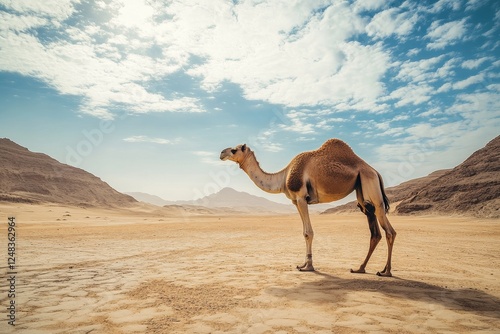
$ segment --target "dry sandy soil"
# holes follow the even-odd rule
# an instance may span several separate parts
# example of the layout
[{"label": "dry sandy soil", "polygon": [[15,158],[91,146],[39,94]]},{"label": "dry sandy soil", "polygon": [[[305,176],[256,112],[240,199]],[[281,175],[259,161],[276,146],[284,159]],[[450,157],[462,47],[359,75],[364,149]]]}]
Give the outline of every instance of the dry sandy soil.
[{"label": "dry sandy soil", "polygon": [[392,332],[397,333],[500,332],[500,221],[459,217],[411,217],[389,216],[398,234],[394,248],[393,278],[381,278],[374,274],[385,265],[387,247],[383,239],[367,268],[368,274],[351,274],[348,269],[357,267],[366,255],[369,239],[368,225],[361,214],[312,216],[315,231],[314,252],[316,272],[298,272],[293,268],[304,260],[305,247],[299,215],[281,216],[176,216],[155,212],[124,212],[65,207],[4,204],[0,206],[0,258],[3,277],[7,270],[7,216],[15,214],[17,222],[17,272],[16,291],[17,317],[15,329],[7,324],[6,309],[7,302],[6,283],[2,278],[0,295],[1,311],[0,333],[311,333]]}]

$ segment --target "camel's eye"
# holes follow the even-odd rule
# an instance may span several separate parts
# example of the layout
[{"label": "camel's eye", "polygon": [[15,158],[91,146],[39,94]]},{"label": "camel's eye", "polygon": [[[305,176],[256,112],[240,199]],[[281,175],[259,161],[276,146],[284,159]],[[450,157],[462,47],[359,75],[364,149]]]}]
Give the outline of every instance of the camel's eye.
[{"label": "camel's eye", "polygon": [[238,151],[236,149],[232,149],[231,152],[233,154],[234,154]]}]

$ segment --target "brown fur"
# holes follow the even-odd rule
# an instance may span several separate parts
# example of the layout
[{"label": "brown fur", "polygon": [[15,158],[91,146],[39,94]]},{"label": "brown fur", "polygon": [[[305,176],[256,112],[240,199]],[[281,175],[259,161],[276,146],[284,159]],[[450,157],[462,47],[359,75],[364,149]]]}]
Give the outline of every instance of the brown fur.
[{"label": "brown fur", "polygon": [[312,152],[310,152],[300,154],[294,158],[293,163],[289,165],[289,171],[288,176],[286,180],[286,185],[289,190],[293,192],[298,192],[303,186],[303,179],[304,169],[305,169],[310,156]]}]

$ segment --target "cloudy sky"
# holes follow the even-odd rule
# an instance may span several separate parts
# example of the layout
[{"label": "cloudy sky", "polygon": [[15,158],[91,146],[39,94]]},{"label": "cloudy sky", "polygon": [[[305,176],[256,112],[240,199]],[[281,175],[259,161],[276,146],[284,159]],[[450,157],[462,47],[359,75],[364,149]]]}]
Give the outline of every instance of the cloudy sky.
[{"label": "cloudy sky", "polygon": [[[33,151],[46,153],[64,163],[82,168],[98,176],[120,191],[142,191],[171,200],[190,199],[210,194],[226,186],[264,196],[231,162],[219,162],[219,152],[224,148],[246,142],[255,152],[264,170],[271,172],[281,169],[298,153],[318,148],[327,138],[338,137],[348,142],[359,155],[381,172],[388,186],[438,170],[453,167],[500,133],[500,1],[492,0],[391,1],[385,0],[329,1],[125,0],[44,0],[0,0],[0,136],[9,138]],[[268,195],[272,200],[283,201],[283,195]]]}]

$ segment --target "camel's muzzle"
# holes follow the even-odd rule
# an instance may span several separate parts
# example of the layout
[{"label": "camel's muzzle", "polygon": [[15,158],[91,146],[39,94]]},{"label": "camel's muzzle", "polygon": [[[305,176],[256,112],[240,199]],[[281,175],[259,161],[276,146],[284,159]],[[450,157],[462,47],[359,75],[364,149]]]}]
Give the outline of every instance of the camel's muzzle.
[{"label": "camel's muzzle", "polygon": [[229,147],[228,149],[223,150],[220,155],[220,159],[223,161],[227,160],[230,156],[231,155]]}]

